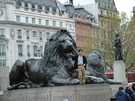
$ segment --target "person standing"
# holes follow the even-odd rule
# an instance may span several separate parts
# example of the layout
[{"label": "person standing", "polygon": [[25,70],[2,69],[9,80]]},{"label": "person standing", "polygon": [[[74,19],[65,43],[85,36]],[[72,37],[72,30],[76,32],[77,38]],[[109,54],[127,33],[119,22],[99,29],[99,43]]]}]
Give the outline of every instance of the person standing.
[{"label": "person standing", "polygon": [[82,49],[79,49],[78,53],[79,51],[79,55],[75,57],[75,68],[77,69],[78,73],[78,77],[80,80],[80,84],[85,84],[85,73],[87,62],[87,61],[86,57],[85,57]]},{"label": "person standing", "polygon": [[122,46],[122,42],[121,38],[119,34],[117,34],[116,33],[114,42],[115,52],[115,60],[123,60],[123,53]]},{"label": "person standing", "polygon": [[78,68],[79,65],[83,65],[86,70],[87,60],[87,59],[85,55],[84,54],[82,49],[80,49],[78,50],[79,54],[79,55],[75,57],[75,68]]},{"label": "person standing", "polygon": [[133,83],[132,86],[133,93],[132,94],[132,101],[135,101],[135,83]]},{"label": "person standing", "polygon": [[128,86],[125,88],[126,97],[126,101],[133,101],[132,96],[133,92],[131,88]]}]

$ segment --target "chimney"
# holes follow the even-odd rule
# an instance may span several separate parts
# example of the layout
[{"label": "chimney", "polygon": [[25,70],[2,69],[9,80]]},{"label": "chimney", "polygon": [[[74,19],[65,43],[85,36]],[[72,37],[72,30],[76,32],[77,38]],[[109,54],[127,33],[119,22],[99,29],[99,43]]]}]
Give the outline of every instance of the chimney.
[{"label": "chimney", "polygon": [[69,0],[69,4],[72,4],[73,6],[73,0]]}]

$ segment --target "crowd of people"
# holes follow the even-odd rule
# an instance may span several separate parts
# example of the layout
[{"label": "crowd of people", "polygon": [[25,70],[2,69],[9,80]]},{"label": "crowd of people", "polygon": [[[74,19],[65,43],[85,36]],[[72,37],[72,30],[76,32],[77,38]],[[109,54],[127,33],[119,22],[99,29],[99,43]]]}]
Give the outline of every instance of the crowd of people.
[{"label": "crowd of people", "polygon": [[122,87],[119,87],[119,89],[115,95],[115,99],[111,101],[135,101],[135,83],[131,84],[129,84],[126,88]]}]

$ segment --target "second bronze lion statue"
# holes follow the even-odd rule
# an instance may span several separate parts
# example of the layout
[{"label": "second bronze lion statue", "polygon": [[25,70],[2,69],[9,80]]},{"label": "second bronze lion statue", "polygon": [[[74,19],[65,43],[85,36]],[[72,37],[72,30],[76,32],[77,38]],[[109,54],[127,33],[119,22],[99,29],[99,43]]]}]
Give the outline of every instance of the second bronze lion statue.
[{"label": "second bronze lion statue", "polygon": [[13,89],[24,88],[32,87],[33,85],[44,86],[66,85],[68,85],[79,84],[79,80],[72,77],[72,72],[74,69],[74,65],[73,56],[74,58],[77,54],[78,56],[76,44],[74,40],[71,36],[69,32],[65,30],[60,30],[62,31],[59,31],[53,35],[51,37],[47,42],[45,46],[44,52],[44,56],[40,59],[39,60],[33,59],[25,60],[27,61],[23,62],[19,60],[17,60],[11,70],[9,77],[10,81],[10,85],[9,89]]}]

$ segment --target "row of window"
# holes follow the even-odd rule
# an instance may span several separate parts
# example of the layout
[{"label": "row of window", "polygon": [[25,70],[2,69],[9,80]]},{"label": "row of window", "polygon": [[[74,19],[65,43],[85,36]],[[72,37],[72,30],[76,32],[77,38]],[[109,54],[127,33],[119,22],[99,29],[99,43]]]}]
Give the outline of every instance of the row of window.
[{"label": "row of window", "polygon": [[56,7],[44,6],[33,4],[28,3],[24,2],[26,3],[22,2],[19,2],[16,7],[17,9],[22,7],[23,8],[25,9],[23,10],[27,10],[25,11],[30,10],[33,12],[33,11],[37,11],[40,12],[38,13],[43,12],[47,14],[50,13],[54,15],[59,14],[60,16],[65,15],[65,11],[64,10],[60,10]]},{"label": "row of window", "polygon": [[60,27],[64,27],[63,26],[64,23],[62,21],[56,22],[58,21],[54,20],[51,22],[51,21],[52,20],[45,19],[47,20],[33,18],[27,17],[25,17],[25,21],[22,21],[21,16],[17,15],[16,18],[17,23],[18,22],[22,22],[29,23],[42,25],[51,26],[51,23],[52,23],[52,26],[54,27],[58,27],[56,26]]},{"label": "row of window", "polygon": [[100,10],[101,15],[104,16],[108,16],[112,17],[117,15],[117,12],[107,11],[109,10],[102,10],[104,9]]},{"label": "row of window", "polygon": [[[24,32],[26,36],[27,41],[28,39],[29,41],[32,37],[33,40],[38,40],[42,41],[43,39],[43,32],[39,32],[35,31],[29,32],[31,31],[27,30]],[[21,39],[22,41],[23,37],[23,33],[21,29],[17,30],[17,39]],[[50,32],[46,32],[46,39],[48,40],[50,37],[51,33]],[[32,35],[31,36],[31,34],[32,34]]]},{"label": "row of window", "polygon": [[[38,47],[39,46],[35,45],[32,47],[30,47],[30,45],[27,45],[27,56],[30,57],[32,56],[37,57],[41,57],[42,56],[42,52],[43,48],[42,46]],[[24,56],[24,52],[23,54],[24,51],[23,50],[24,48],[22,44],[18,44],[18,56],[20,57]],[[32,49],[30,48],[33,48],[33,56],[30,50]]]},{"label": "row of window", "polygon": [[111,10],[115,9],[115,5],[113,3],[109,2],[99,2],[99,7],[106,9],[113,9]]},{"label": "row of window", "polygon": [[0,57],[6,57],[6,48],[4,44],[2,45],[0,45]]}]

